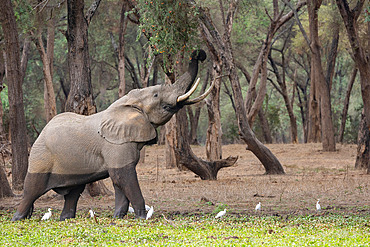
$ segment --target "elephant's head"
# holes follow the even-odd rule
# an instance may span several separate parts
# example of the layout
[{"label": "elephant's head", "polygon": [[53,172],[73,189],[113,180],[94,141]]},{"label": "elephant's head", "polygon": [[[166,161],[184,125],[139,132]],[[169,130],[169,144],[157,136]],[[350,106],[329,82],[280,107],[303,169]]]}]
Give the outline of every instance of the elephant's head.
[{"label": "elephant's head", "polygon": [[107,140],[112,143],[119,144],[127,142],[147,142],[157,137],[155,128],[168,122],[173,115],[185,105],[197,103],[206,97],[212,89],[213,85],[202,95],[194,99],[190,100],[189,98],[199,84],[199,78],[193,86],[198,70],[198,62],[206,60],[206,53],[202,50],[193,52],[191,57],[188,69],[174,84],[166,84],[153,86],[141,89],[136,89],[131,91],[125,96],[113,103],[105,112],[101,121],[99,133]]}]

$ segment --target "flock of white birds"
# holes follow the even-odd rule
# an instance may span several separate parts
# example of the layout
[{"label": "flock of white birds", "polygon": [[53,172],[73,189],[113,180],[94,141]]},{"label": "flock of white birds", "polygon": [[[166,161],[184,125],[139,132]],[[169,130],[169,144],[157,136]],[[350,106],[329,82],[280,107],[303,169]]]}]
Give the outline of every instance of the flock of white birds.
[{"label": "flock of white birds", "polygon": [[[148,205],[145,205],[145,208],[147,212],[146,219],[147,220],[151,218],[154,212],[154,210],[153,206],[149,207]],[[46,220],[50,219],[51,215],[52,215],[51,208],[48,208],[48,212],[44,214],[44,216],[40,219],[42,220]],[[226,214],[227,210],[228,209],[225,209],[221,211],[215,216],[216,219],[219,218],[223,217]],[[255,207],[255,210],[256,212],[261,211],[262,205],[260,201]],[[318,201],[316,203],[316,210],[319,211],[321,210],[320,199],[318,199]],[[91,209],[90,208],[89,213],[91,218],[94,218],[95,216],[95,212]],[[134,213],[134,209],[130,206],[129,205],[128,212],[130,213]]]}]

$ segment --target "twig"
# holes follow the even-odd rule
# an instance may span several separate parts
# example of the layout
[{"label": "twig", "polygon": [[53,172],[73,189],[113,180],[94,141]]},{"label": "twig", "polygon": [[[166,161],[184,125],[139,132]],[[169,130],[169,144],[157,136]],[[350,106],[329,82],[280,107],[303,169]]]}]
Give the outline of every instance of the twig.
[{"label": "twig", "polygon": [[172,221],[167,219],[163,213],[162,215],[164,218],[171,226],[176,227],[176,226]]}]

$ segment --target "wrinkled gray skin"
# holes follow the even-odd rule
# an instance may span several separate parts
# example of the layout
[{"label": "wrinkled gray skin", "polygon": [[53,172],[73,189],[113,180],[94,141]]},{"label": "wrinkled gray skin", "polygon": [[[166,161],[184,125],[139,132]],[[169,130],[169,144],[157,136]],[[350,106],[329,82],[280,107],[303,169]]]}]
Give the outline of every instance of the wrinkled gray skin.
[{"label": "wrinkled gray skin", "polygon": [[146,214],[144,200],[139,185],[136,172],[136,166],[139,159],[140,151],[144,145],[156,142],[157,136],[155,128],[166,123],[186,102],[177,103],[177,98],[188,91],[193,83],[198,71],[198,60],[202,61],[207,57],[203,50],[198,53],[193,53],[188,70],[172,85],[159,85],[130,91],[127,95],[119,99],[104,111],[90,116],[85,116],[72,113],[62,113],[53,118],[45,127],[31,149],[28,172],[25,179],[23,199],[12,219],[14,221],[26,218],[32,215],[34,201],[42,195],[51,189],[64,196],[65,202],[60,218],[62,220],[75,217],[77,202],[87,183],[110,177],[113,183],[115,192],[115,208],[114,217],[123,218],[127,213],[130,201],[138,218],[145,218]]}]

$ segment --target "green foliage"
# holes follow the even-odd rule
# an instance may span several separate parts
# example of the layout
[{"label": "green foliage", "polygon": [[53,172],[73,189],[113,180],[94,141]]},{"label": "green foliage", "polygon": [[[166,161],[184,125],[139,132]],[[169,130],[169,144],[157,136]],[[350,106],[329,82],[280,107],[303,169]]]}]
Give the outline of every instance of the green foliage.
[{"label": "green foliage", "polygon": [[140,14],[140,24],[138,38],[143,34],[149,39],[148,45],[153,49],[153,54],[163,54],[164,61],[169,58],[177,55],[183,52],[189,52],[194,49],[195,41],[198,40],[197,35],[197,29],[198,25],[197,18],[197,10],[194,6],[190,6],[185,0],[170,0],[156,1],[138,0],[138,11]]},{"label": "green foliage", "polygon": [[14,14],[16,19],[18,30],[19,33],[26,33],[32,29],[33,29],[33,13],[34,15],[30,1],[24,0],[19,0],[15,1],[12,1],[13,5]]},{"label": "green foliage", "polygon": [[[61,222],[54,216],[49,221],[40,221],[41,213],[36,211],[36,216],[29,220],[10,222],[11,214],[3,210],[0,215],[0,223],[2,227],[0,238],[0,246],[26,245],[31,246],[144,246],[366,246],[370,245],[369,224],[369,216],[361,216],[353,215],[347,216],[337,215],[315,216],[292,216],[287,221],[278,217],[268,216],[232,215],[227,213],[222,219],[214,220],[214,214],[208,214],[200,216],[175,216],[169,221],[158,215],[147,221],[130,218],[126,219],[114,219],[106,212],[98,213],[98,225],[93,219],[87,218],[88,214],[87,210],[79,215],[76,219],[72,219]],[[171,218],[168,214],[165,218]]]},{"label": "green foliage", "polygon": [[365,22],[370,22],[370,6],[369,6],[364,10]]}]

